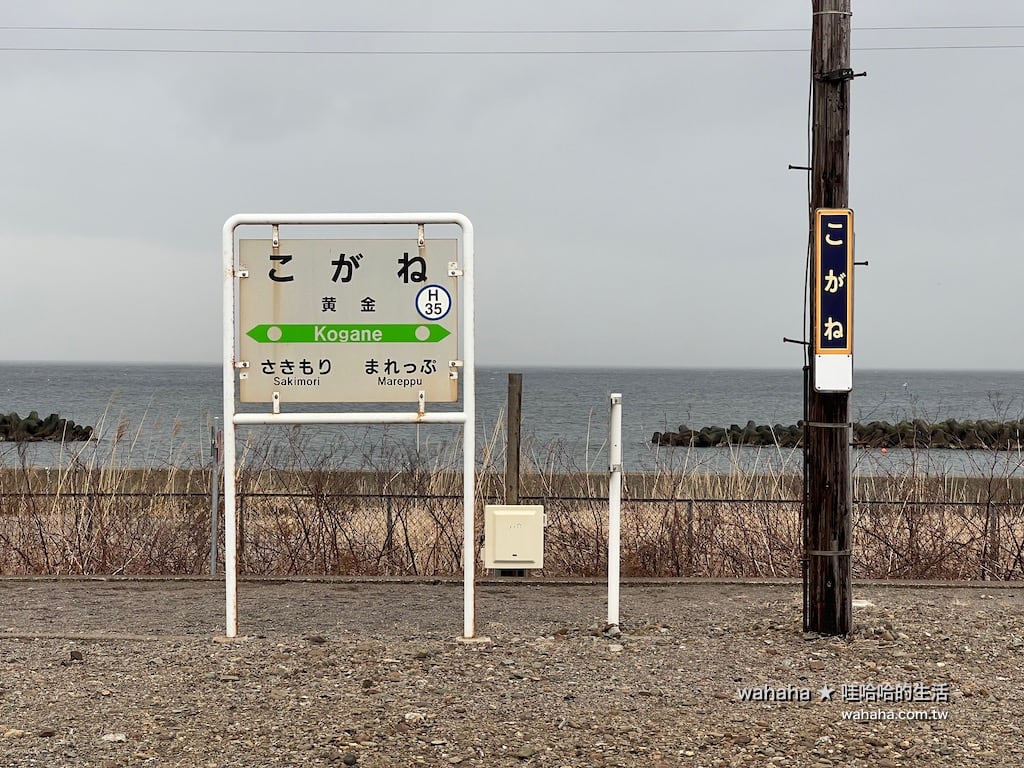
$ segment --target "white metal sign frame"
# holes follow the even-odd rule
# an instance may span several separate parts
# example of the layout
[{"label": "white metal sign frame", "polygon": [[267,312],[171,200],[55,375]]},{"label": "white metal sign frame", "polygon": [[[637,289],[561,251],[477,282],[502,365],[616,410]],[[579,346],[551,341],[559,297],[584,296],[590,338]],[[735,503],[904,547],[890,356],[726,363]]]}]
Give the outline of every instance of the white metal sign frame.
[{"label": "white metal sign frame", "polygon": [[[225,222],[222,235],[223,356],[225,581],[225,633],[228,638],[236,638],[238,630],[237,577],[236,447],[235,426],[282,424],[338,424],[455,423],[463,425],[463,495],[464,517],[463,557],[464,577],[464,614],[463,637],[471,640],[475,634],[475,515],[475,404],[473,228],[468,218],[458,213],[373,213],[369,214],[236,214]],[[454,224],[462,230],[461,295],[461,321],[463,394],[461,411],[425,412],[423,408],[411,413],[369,412],[281,413],[276,406],[271,413],[238,413],[236,407],[236,378],[239,373],[236,312],[237,285],[243,265],[237,264],[236,231],[242,226],[329,225],[425,225],[429,224]]]}]

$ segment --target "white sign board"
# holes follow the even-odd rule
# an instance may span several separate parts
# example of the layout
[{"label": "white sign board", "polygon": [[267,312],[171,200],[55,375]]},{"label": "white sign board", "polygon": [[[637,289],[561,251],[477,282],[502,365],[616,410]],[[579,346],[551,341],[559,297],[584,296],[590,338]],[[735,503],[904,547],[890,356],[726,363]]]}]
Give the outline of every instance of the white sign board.
[{"label": "white sign board", "polygon": [[271,240],[240,239],[239,260],[247,275],[239,280],[239,360],[249,365],[239,373],[239,395],[242,402],[272,402],[276,394],[281,402],[353,403],[358,402],[418,402],[421,391],[426,402],[455,402],[458,396],[458,277],[452,273],[458,258],[458,241],[454,239],[346,239],[282,239],[276,248]]}]

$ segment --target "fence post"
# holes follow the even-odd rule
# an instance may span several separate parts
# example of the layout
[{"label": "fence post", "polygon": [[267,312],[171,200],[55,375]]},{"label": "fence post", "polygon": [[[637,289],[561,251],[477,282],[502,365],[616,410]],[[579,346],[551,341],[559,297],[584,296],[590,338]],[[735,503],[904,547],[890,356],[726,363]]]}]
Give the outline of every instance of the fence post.
[{"label": "fence post", "polygon": [[997,580],[999,576],[999,532],[1000,522],[999,505],[989,500],[986,505],[987,509],[986,519],[987,537],[987,555],[984,562],[982,580]]},{"label": "fence post", "polygon": [[686,522],[686,536],[688,576],[693,576],[695,571],[694,534],[693,526],[694,524],[694,504],[693,499],[687,499]]},{"label": "fence post", "polygon": [[222,433],[217,426],[218,419],[214,418],[214,423],[211,427],[211,526],[209,564],[209,572],[211,576],[217,576],[219,522],[218,518],[219,496],[219,475],[222,457],[222,450],[223,444]]}]

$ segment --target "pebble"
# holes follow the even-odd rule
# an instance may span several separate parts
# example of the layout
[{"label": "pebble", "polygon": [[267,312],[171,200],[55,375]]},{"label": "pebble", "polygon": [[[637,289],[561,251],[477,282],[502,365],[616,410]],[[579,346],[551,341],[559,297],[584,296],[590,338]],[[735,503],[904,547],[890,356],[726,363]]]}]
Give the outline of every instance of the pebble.
[{"label": "pebble", "polygon": [[[652,596],[646,586],[630,587],[630,619],[614,639],[601,619],[603,588],[566,586],[518,587],[499,599],[483,590],[477,621],[494,642],[488,646],[459,646],[458,589],[436,593],[407,585],[349,588],[339,584],[243,585],[261,611],[243,611],[242,624],[253,634],[247,644],[218,645],[210,642],[208,626],[218,626],[216,591],[207,595],[212,617],[201,626],[189,617],[207,610],[192,594],[209,588],[187,582],[171,587],[145,585],[141,597],[150,601],[172,588],[191,608],[142,615],[148,634],[167,628],[175,637],[143,643],[103,640],[88,643],[90,664],[62,664],[74,642],[64,639],[8,643],[0,650],[0,678],[4,692],[0,716],[0,766],[61,765],[123,766],[152,760],[219,768],[235,765],[376,765],[551,766],[754,768],[758,765],[819,768],[900,766],[1021,764],[1024,750],[1015,730],[1021,653],[1008,647],[1024,635],[1024,618],[994,602],[974,604],[988,614],[949,610],[944,591],[865,586],[870,595],[883,594],[905,641],[878,609],[862,613],[868,628],[840,640],[802,633],[799,585],[744,587],[745,601],[723,599],[730,589],[702,583]],[[949,722],[892,724],[842,722],[839,713],[862,705],[817,702],[820,685],[949,683],[951,703],[927,705],[950,710]],[[88,588],[69,583],[53,588],[71,631],[97,631],[101,613],[78,615],[77,603],[94,608],[113,586],[107,583],[94,600]],[[767,685],[810,689],[811,702],[740,702],[736,690]],[[10,599],[4,621],[29,624],[31,616]],[[121,732],[128,745],[99,741],[108,729]],[[1005,595],[1024,601],[1024,588],[1007,586]],[[990,631],[997,617],[1008,626],[998,635]],[[864,709],[912,708],[878,702]],[[662,620],[674,627],[666,637],[655,626]],[[293,677],[275,674],[279,666],[294,671]],[[582,630],[594,621],[596,638]],[[332,608],[328,596],[345,598]],[[884,641],[887,631],[903,642]]]}]

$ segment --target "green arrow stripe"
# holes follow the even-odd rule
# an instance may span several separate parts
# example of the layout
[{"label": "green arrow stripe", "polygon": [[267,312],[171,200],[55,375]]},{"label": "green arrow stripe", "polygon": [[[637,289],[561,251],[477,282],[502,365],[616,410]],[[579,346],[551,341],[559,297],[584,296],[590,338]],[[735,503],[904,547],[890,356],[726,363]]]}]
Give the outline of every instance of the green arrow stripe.
[{"label": "green arrow stripe", "polygon": [[339,325],[317,324],[260,324],[249,330],[246,335],[260,343],[425,343],[440,342],[452,333],[442,326],[431,323],[419,324]]}]

